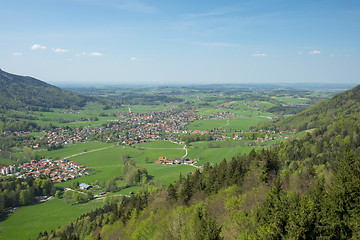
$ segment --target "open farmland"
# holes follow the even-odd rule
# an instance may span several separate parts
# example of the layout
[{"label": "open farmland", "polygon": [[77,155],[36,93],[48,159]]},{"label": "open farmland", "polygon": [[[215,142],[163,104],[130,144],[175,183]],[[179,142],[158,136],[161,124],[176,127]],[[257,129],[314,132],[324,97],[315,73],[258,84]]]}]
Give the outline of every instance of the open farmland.
[{"label": "open farmland", "polygon": [[196,130],[205,131],[215,129],[228,129],[245,130],[249,130],[251,127],[256,125],[257,123],[262,122],[270,121],[268,117],[262,116],[257,116],[253,117],[237,117],[239,118],[232,117],[228,119],[219,119],[199,120],[195,121],[188,126],[188,129],[192,130]]},{"label": "open farmland", "polygon": [[65,203],[63,199],[54,199],[40,204],[22,207],[17,210],[13,213],[4,221],[0,222],[0,239],[34,239],[38,236],[39,232],[50,231],[69,222],[74,220],[83,214],[102,206],[104,202],[100,200],[92,201],[82,204],[70,205]]},{"label": "open farmland", "polygon": [[220,142],[213,144],[210,142],[200,142],[192,143],[189,147],[189,152],[188,156],[192,159],[199,159],[199,164],[212,163],[210,164],[219,163],[224,159],[230,161],[232,157],[236,156],[238,154],[244,155],[249,153],[252,149],[256,150],[264,147],[261,146],[242,146],[236,141],[231,140],[226,142]]},{"label": "open farmland", "polygon": [[[88,167],[92,170],[92,174],[69,181],[57,184],[59,186],[64,187],[71,186],[73,181],[84,182],[90,184],[94,184],[95,181],[103,181],[122,175],[122,170],[123,166],[122,159],[122,155],[130,156],[139,165],[149,170],[149,174],[152,175],[151,170],[155,169],[157,173],[153,180],[157,180],[157,176],[161,175],[161,171],[169,177],[169,173],[166,173],[167,169],[156,166],[153,162],[161,156],[169,158],[180,158],[185,154],[185,150],[180,145],[164,141],[160,141],[162,142],[147,143],[138,147],[120,146],[115,146],[101,150],[92,152],[82,152],[85,153],[68,159]],[[173,181],[178,177],[180,172],[184,172],[181,167],[170,172],[170,177]],[[149,163],[145,163],[145,159],[149,159]],[[164,184],[169,184],[166,181]],[[190,172],[189,168],[188,172]]]}]

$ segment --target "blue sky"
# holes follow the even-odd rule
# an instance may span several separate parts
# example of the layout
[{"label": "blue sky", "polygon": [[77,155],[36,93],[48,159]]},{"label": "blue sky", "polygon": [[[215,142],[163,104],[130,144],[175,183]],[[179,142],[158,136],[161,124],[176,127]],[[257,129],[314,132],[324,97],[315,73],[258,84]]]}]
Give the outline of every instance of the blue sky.
[{"label": "blue sky", "polygon": [[1,24],[0,39],[0,68],[11,73],[32,76],[52,84],[89,83],[102,84],[157,83],[166,84],[239,83],[290,83],[311,82],[344,83],[358,84],[360,80],[360,0],[246,0],[228,1],[206,0],[188,1],[100,0],[0,0],[0,20]]}]

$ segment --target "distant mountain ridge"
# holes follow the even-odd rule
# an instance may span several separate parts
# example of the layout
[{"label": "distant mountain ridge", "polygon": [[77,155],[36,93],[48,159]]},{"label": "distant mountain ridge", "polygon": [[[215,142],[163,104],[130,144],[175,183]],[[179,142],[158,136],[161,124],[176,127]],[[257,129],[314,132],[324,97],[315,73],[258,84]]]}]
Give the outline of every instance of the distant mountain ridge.
[{"label": "distant mountain ridge", "polygon": [[67,108],[84,106],[86,102],[91,100],[91,97],[86,96],[66,90],[57,87],[37,79],[27,76],[22,76],[8,73],[0,69],[0,108],[5,109],[11,109],[22,110],[20,109],[36,110],[42,108]]}]

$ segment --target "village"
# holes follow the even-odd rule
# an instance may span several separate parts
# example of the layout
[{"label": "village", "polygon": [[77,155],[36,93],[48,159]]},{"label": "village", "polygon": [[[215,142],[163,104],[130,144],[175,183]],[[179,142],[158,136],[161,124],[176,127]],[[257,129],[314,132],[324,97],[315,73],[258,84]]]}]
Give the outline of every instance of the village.
[{"label": "village", "polygon": [[[181,111],[170,110],[166,111],[141,113],[113,113],[118,118],[102,127],[87,127],[71,129],[56,128],[54,131],[48,131],[45,136],[40,138],[40,140],[46,140],[49,147],[59,145],[63,145],[91,140],[97,140],[109,142],[117,142],[128,145],[156,140],[167,140],[178,141],[183,135],[190,134],[210,134],[213,140],[224,141],[230,138],[225,134],[234,131],[229,129],[216,129],[204,131],[187,129],[187,125],[197,120],[223,119],[247,117],[229,112],[223,112],[216,114],[211,114],[202,116],[198,116],[196,110],[189,110]],[[262,137],[254,138],[250,140],[270,141],[276,138],[269,136],[276,133],[269,131]],[[235,134],[233,137],[234,141],[243,139],[240,134]],[[252,132],[243,130],[240,133]],[[36,147],[38,145],[32,145]]]},{"label": "village", "polygon": [[66,145],[93,140],[107,142],[114,142],[129,145],[157,140],[167,140],[174,141],[185,144],[181,137],[191,134],[199,135],[204,134],[209,134],[211,140],[218,141],[225,141],[229,139],[238,140],[253,140],[258,143],[275,140],[282,138],[288,138],[284,134],[297,132],[296,130],[276,132],[274,131],[262,131],[227,129],[222,128],[203,131],[197,130],[191,130],[187,128],[189,124],[197,120],[224,119],[248,117],[229,112],[220,112],[216,114],[210,114],[201,116],[197,115],[198,110],[187,110],[179,111],[171,109],[166,111],[142,113],[122,113],[116,112],[112,114],[116,119],[99,127],[89,127],[91,126],[73,128],[69,127],[58,127],[51,130],[43,130],[41,135],[37,137],[28,137],[30,132],[22,131],[9,132],[9,131],[2,133],[6,136],[21,136],[23,139],[23,143],[33,149],[42,148],[48,148],[48,150],[54,150],[62,147]]},{"label": "village", "polygon": [[54,183],[67,181],[81,176],[88,175],[88,167],[84,167],[84,166],[72,161],[68,161],[67,159],[56,160],[48,159],[42,159],[40,160],[32,160],[29,162],[24,163],[18,167],[14,166],[9,166],[5,165],[0,167],[1,169],[1,174],[6,175],[15,175],[19,178],[36,177],[43,175],[49,177]]}]

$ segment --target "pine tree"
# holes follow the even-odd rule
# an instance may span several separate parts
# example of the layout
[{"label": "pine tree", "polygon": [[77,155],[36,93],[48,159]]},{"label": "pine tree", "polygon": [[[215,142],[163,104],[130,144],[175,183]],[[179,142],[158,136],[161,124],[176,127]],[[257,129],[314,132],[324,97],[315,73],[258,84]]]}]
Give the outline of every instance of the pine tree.
[{"label": "pine tree", "polygon": [[329,192],[329,213],[326,219],[326,223],[328,224],[327,234],[332,238],[341,239],[349,239],[356,235],[358,236],[360,232],[359,225],[360,203],[360,164],[359,159],[355,159],[348,145],[345,150],[345,156],[339,163],[338,168]]},{"label": "pine tree", "polygon": [[282,184],[279,177],[275,181],[275,185],[268,193],[267,197],[265,201],[259,208],[256,213],[257,217],[258,227],[257,233],[260,239],[283,239],[286,234],[286,226],[288,219],[289,213],[288,211],[289,207],[287,195],[283,189]]}]

